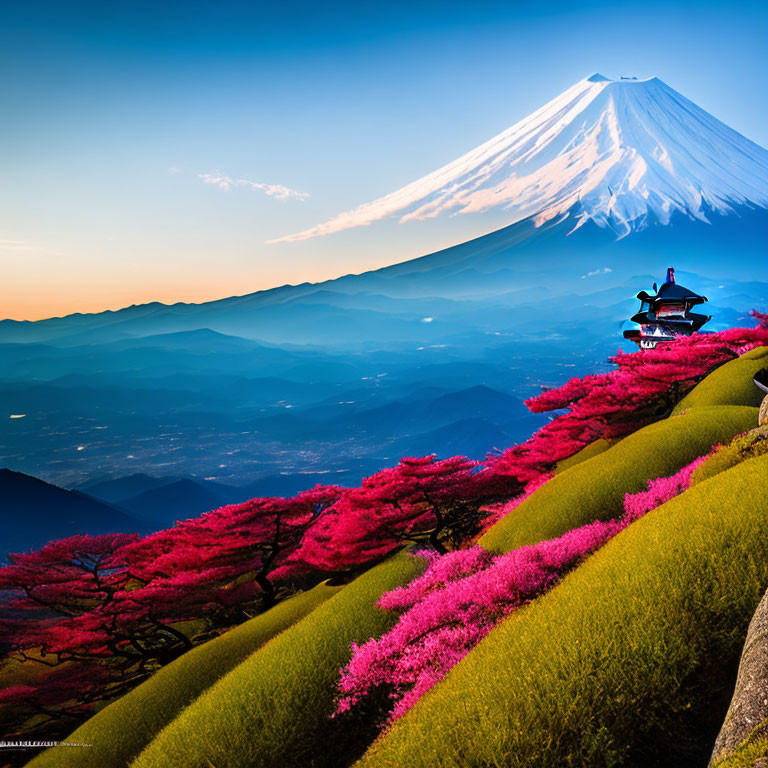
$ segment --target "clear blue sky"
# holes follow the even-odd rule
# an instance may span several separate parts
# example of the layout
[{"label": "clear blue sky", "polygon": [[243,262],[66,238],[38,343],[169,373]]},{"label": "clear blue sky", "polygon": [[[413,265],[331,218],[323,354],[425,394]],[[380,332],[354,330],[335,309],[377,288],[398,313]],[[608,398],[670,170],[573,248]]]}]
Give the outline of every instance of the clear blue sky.
[{"label": "clear blue sky", "polygon": [[756,142],[768,147],[768,110],[765,81],[768,70],[768,10],[764,3],[549,3],[535,6],[496,2],[278,3],[244,2],[25,2],[6,4],[0,38],[0,137],[3,146],[0,180],[0,255],[6,268],[0,291],[0,316],[26,318],[118,307],[151,300],[204,300],[302,280],[315,280],[403,260],[451,243],[437,226],[380,238],[374,226],[301,243],[267,245],[264,241],[312,226],[426,174],[516,122],[578,80],[597,71],[610,77],[655,75]]}]

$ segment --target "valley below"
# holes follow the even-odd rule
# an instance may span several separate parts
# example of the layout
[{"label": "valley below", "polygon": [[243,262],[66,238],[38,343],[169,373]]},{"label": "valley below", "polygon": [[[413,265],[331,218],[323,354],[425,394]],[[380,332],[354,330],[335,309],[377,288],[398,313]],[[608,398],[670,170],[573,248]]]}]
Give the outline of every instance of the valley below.
[{"label": "valley below", "polygon": [[[300,490],[321,474],[334,476],[338,482],[353,482],[404,455],[467,455],[477,459],[522,440],[544,422],[528,412],[521,401],[581,370],[605,371],[608,357],[625,343],[620,334],[636,307],[635,292],[654,281],[652,276],[601,268],[563,288],[546,280],[511,293],[496,288],[492,273],[484,280],[484,291],[468,297],[393,298],[369,293],[364,275],[355,294],[347,281],[239,297],[210,305],[156,306],[28,324],[0,322],[0,410],[6,426],[0,437],[0,464],[71,488],[138,472],[242,486],[258,483],[264,494]],[[749,308],[768,301],[768,283],[681,273],[680,277],[709,295],[714,329],[740,323]],[[302,318],[289,332],[283,328],[263,340],[256,328],[279,326],[280,318],[293,311]],[[346,318],[341,328],[327,318],[338,313]],[[185,330],[170,330],[182,316]],[[314,336],[326,339],[323,345],[306,342]]]}]

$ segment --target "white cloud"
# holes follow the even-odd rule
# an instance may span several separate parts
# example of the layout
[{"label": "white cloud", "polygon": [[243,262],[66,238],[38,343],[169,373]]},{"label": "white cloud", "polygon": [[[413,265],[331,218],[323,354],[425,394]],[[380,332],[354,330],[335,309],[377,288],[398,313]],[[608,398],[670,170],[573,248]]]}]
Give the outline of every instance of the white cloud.
[{"label": "white cloud", "polygon": [[198,174],[199,178],[201,178],[205,184],[215,185],[224,190],[228,191],[231,189],[233,182],[230,177],[220,176],[204,173],[206,174]]},{"label": "white cloud", "polygon": [[612,269],[606,266],[605,268],[593,270],[581,276],[581,279],[598,275],[603,274],[611,273]]},{"label": "white cloud", "polygon": [[246,187],[256,191],[262,191],[267,195],[279,200],[295,199],[300,201],[310,196],[305,192],[300,192],[282,185],[267,184],[244,179],[234,179],[228,176],[217,174],[202,173],[197,175],[202,179],[205,184],[214,185],[223,190],[229,191],[236,187]]}]

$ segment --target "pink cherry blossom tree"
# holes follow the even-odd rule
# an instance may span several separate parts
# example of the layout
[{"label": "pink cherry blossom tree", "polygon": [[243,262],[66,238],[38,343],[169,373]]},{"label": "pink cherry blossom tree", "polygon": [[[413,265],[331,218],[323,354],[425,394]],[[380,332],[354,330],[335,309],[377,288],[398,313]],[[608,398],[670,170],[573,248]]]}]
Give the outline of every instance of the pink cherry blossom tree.
[{"label": "pink cherry blossom tree", "polygon": [[365,479],[359,488],[349,490],[308,528],[301,547],[288,560],[324,572],[353,569],[381,558],[405,543],[429,544],[435,551],[445,553],[448,547],[455,548],[479,532],[485,513],[480,510],[483,504],[496,499],[507,498],[517,486],[516,482],[464,457],[454,457],[442,460],[431,457],[404,458],[395,467],[387,468]]},{"label": "pink cherry blossom tree", "polygon": [[659,345],[656,349],[617,353],[611,360],[617,366],[609,372],[572,379],[561,387],[545,391],[525,402],[533,412],[562,411],[528,440],[488,459],[488,464],[497,474],[508,475],[524,486],[552,470],[558,461],[573,455],[594,440],[618,438],[667,415],[682,396],[718,366],[758,346],[768,345],[768,328],[761,313],[752,312],[760,324],[757,328],[734,328],[711,334],[696,334]]}]

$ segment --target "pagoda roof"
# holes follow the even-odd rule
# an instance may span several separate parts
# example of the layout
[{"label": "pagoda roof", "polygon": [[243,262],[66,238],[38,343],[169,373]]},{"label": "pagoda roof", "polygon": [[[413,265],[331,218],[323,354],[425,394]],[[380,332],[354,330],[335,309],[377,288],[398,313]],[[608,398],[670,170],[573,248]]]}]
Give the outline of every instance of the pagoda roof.
[{"label": "pagoda roof", "polygon": [[707,301],[706,297],[702,296],[679,284],[672,282],[665,282],[658,290],[657,295],[650,295],[646,291],[642,291],[637,294],[637,298],[643,301],[647,301],[653,303],[659,303],[667,301],[690,301],[696,303],[701,303]]},{"label": "pagoda roof", "polygon": [[696,330],[710,320],[711,316],[695,313],[688,313],[685,317],[675,318],[674,317],[668,318],[658,319],[655,314],[647,312],[641,312],[631,317],[631,321],[639,324],[658,325],[668,326],[672,328],[678,326],[689,326]]}]

